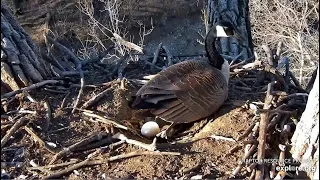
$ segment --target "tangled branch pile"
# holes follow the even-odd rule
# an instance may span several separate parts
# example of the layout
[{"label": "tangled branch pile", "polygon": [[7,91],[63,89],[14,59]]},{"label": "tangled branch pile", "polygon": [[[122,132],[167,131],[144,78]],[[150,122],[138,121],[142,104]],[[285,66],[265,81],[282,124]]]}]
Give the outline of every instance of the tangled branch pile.
[{"label": "tangled branch pile", "polygon": [[[282,42],[283,46],[283,50],[282,55],[289,57],[291,61],[290,68],[296,76],[301,84],[304,86],[309,80],[313,70],[317,67],[319,56],[319,1],[309,0],[295,0],[291,1],[287,0],[274,0],[270,1],[250,1],[250,13],[253,38],[255,46],[261,46],[261,44],[267,44],[273,47],[277,46],[278,42]],[[263,53],[262,48],[258,47],[254,49],[259,53],[257,54]]]}]

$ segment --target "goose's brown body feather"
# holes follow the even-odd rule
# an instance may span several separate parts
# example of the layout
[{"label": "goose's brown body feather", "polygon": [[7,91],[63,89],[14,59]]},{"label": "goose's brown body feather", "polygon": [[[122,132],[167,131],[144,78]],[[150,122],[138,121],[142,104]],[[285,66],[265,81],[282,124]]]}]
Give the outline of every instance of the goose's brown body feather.
[{"label": "goose's brown body feather", "polygon": [[206,61],[197,61],[191,60],[189,61],[185,61],[171,66],[159,73],[139,90],[136,95],[136,99],[132,106],[145,102],[153,105],[151,113],[162,118],[163,119],[170,122],[181,123],[187,123],[195,121],[208,116],[215,112],[227,98],[228,84],[220,70],[213,67]]}]

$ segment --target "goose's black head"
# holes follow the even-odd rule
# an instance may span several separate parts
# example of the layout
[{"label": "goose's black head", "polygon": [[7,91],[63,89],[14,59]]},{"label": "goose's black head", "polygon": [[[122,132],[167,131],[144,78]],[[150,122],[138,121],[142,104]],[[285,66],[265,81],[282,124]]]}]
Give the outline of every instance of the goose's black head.
[{"label": "goose's black head", "polygon": [[217,50],[215,46],[215,42],[217,38],[226,37],[226,38],[231,37],[238,38],[236,39],[243,40],[243,39],[238,30],[234,25],[229,22],[225,21],[219,21],[213,25],[211,29],[208,33],[205,40],[205,46],[209,62],[212,66],[216,68],[221,70],[222,68],[223,63],[227,63],[220,54]]},{"label": "goose's black head", "polygon": [[213,33],[212,35],[216,37],[233,37],[238,38],[240,37],[238,32],[236,32],[237,28],[236,28],[229,22],[225,21],[221,21],[216,23],[215,23],[212,29],[213,30],[212,33]]}]

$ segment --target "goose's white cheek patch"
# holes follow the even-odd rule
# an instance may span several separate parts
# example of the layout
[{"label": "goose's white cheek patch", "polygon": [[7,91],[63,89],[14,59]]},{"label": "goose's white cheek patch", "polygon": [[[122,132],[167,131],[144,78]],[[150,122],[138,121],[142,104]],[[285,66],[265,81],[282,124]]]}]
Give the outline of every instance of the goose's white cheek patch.
[{"label": "goose's white cheek patch", "polygon": [[228,37],[228,36],[225,31],[223,27],[218,25],[216,27],[216,33],[217,37]]}]

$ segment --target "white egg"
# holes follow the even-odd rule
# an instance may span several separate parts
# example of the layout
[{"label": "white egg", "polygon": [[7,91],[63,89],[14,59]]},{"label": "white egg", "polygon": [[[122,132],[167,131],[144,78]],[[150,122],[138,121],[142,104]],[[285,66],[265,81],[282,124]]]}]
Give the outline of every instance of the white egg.
[{"label": "white egg", "polygon": [[141,128],[141,134],[146,137],[155,137],[160,131],[159,125],[155,122],[153,121],[149,121],[144,124],[143,125]]}]

